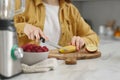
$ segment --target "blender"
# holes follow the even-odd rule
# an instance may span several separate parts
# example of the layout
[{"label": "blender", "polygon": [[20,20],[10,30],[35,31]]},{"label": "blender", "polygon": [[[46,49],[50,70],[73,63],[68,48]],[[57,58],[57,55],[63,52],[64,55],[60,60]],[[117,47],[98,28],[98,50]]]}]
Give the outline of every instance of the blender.
[{"label": "blender", "polygon": [[15,0],[0,0],[0,75],[5,78],[9,78],[14,76],[22,72],[21,63],[21,59],[23,56],[23,50],[19,47],[18,46],[17,35],[16,30],[14,26],[13,18],[15,14],[16,15],[22,13],[25,9],[25,0],[20,0],[21,2],[21,8],[19,10],[15,10]]}]

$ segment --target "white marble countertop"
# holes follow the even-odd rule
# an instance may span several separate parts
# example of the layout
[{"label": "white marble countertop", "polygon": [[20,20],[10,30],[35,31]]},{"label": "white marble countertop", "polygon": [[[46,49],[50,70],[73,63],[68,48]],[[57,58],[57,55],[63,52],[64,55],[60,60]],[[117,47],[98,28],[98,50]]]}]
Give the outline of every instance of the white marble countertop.
[{"label": "white marble countertop", "polygon": [[10,80],[120,80],[120,41],[110,40],[101,40],[100,44],[99,49],[102,53],[102,56],[99,58],[94,59],[80,60],[77,61],[77,65],[65,65],[64,61],[61,60],[57,62],[59,62],[59,65],[56,70],[51,71],[43,73],[24,74],[22,74],[13,78],[9,79]]}]

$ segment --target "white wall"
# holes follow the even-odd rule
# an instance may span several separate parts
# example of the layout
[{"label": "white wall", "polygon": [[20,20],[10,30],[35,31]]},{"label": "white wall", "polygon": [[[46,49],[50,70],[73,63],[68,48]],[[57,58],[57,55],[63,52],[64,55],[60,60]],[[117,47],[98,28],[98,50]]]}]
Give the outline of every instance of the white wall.
[{"label": "white wall", "polygon": [[116,21],[116,25],[120,25],[120,0],[110,0],[104,1],[106,0],[100,1],[101,0],[97,1],[98,0],[94,1],[82,1],[84,2],[78,1],[74,2],[74,3],[79,9],[83,17],[88,19],[92,20],[94,29],[97,33],[98,31],[98,27],[102,24],[104,24],[108,21],[106,20],[111,20],[115,19]]}]

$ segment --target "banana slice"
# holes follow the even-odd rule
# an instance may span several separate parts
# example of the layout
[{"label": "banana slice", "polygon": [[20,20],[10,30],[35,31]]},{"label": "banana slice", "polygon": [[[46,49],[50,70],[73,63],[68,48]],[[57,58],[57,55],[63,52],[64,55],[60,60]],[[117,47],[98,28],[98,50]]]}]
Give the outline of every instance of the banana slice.
[{"label": "banana slice", "polygon": [[75,52],[76,51],[76,47],[71,45],[67,46],[66,46],[59,49],[59,52],[64,54],[65,53]]},{"label": "banana slice", "polygon": [[97,46],[96,46],[92,44],[86,46],[86,50],[91,53],[93,53],[97,51],[98,50]]}]

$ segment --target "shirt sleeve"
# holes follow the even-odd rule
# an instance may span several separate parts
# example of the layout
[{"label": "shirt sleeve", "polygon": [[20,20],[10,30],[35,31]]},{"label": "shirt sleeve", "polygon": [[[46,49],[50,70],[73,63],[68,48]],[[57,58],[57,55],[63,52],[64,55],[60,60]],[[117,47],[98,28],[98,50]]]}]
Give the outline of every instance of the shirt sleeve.
[{"label": "shirt sleeve", "polygon": [[[26,16],[22,15],[24,14],[18,14],[20,15],[15,15],[14,18],[14,24],[17,31],[18,37],[25,36],[24,32],[24,28],[26,21]],[[21,0],[15,0],[15,10],[21,9],[20,8],[21,4],[20,1]]]},{"label": "shirt sleeve", "polygon": [[76,17],[77,17],[76,21],[77,19],[76,23],[77,27],[77,36],[79,36],[84,39],[85,43],[85,45],[93,44],[97,46],[98,46],[99,42],[99,39],[97,35],[91,28],[84,20],[81,16],[79,12],[80,11],[76,11],[77,15]]},{"label": "shirt sleeve", "polygon": [[20,37],[25,36],[24,31],[24,27],[26,22],[25,21],[25,17],[23,16],[17,15],[19,16],[15,16],[14,20],[14,24],[16,28],[18,36]]}]

